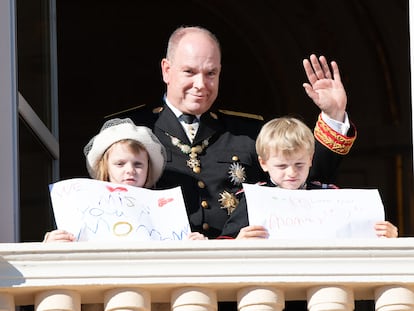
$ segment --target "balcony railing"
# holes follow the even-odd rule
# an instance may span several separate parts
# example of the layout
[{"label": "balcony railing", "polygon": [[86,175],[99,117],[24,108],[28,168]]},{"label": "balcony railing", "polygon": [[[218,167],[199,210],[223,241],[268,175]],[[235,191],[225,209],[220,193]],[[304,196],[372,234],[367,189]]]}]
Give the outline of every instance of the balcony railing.
[{"label": "balcony railing", "polygon": [[216,310],[218,301],[236,301],[240,310],[283,310],[285,302],[291,300],[307,300],[309,310],[353,310],[355,300],[373,300],[377,311],[414,310],[414,238],[393,239],[349,240],[307,240],[303,241],[289,240],[252,240],[246,241],[224,240],[167,242],[77,243],[0,243],[0,310],[15,310],[15,306],[32,305],[39,311],[64,310],[81,310],[81,305],[100,304],[104,310],[150,310],[199,311]]}]

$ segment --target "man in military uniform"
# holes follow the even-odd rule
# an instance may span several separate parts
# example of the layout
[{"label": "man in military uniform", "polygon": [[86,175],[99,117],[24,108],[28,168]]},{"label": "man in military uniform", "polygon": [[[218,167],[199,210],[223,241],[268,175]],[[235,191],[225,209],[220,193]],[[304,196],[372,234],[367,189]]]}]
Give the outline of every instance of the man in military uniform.
[{"label": "man in military uniform", "polygon": [[[165,170],[157,185],[158,188],[182,187],[185,202],[192,231],[198,231],[207,238],[212,239],[219,237],[226,221],[238,203],[235,194],[240,189],[243,182],[253,183],[263,179],[263,173],[258,163],[255,148],[255,137],[262,124],[260,117],[249,115],[238,116],[227,111],[211,111],[212,106],[217,96],[221,66],[221,53],[218,40],[212,33],[202,27],[180,27],[172,34],[169,41],[166,56],[161,63],[163,79],[167,88],[163,107],[151,112],[145,107],[122,113],[117,116],[129,116],[138,124],[144,124],[151,127],[167,151],[167,162]],[[310,59],[304,61],[304,66],[309,82],[304,85],[305,90],[322,111],[315,129],[315,136],[318,142],[310,178],[332,183],[341,158],[349,151],[355,138],[355,130],[351,128],[351,134],[347,134],[348,130],[344,124],[349,123],[345,110],[346,106],[346,94],[340,80],[339,71],[335,63],[331,63],[333,76],[324,56],[318,59],[313,54]]]}]

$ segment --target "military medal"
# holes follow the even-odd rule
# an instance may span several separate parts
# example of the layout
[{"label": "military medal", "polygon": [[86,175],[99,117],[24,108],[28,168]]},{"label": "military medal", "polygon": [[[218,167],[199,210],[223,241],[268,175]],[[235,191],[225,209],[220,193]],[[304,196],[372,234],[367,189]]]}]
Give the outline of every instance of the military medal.
[{"label": "military medal", "polygon": [[245,168],[239,163],[232,163],[230,166],[228,173],[231,181],[234,185],[241,185],[246,179],[246,175]]},{"label": "military medal", "polygon": [[[246,175],[245,168],[238,162],[233,162],[230,166],[228,172],[229,178],[232,184],[236,186],[241,186],[246,179]],[[219,200],[218,200],[220,204],[222,209],[226,209],[228,215],[231,215],[237,207],[239,203],[239,201],[235,194],[229,192],[225,190],[219,194]],[[232,161],[239,161],[239,156],[233,156]]]},{"label": "military medal", "polygon": [[167,133],[164,133],[171,138],[171,143],[175,146],[179,148],[183,153],[188,155],[190,157],[189,158],[186,163],[189,168],[196,174],[200,173],[201,169],[201,164],[199,159],[198,158],[198,154],[199,154],[208,146],[209,142],[209,138],[203,140],[201,145],[197,145],[192,147],[189,145],[184,144],[183,142],[176,137],[173,136]]},{"label": "military medal", "polygon": [[193,172],[198,173],[200,172],[200,161],[197,157],[197,154],[195,153],[190,153],[189,155],[190,159],[188,160],[187,161],[187,166],[193,170]]},{"label": "military medal", "polygon": [[227,209],[227,214],[230,215],[237,207],[239,203],[239,201],[235,195],[226,191],[222,191],[224,192],[220,193],[219,203],[221,204],[221,208],[223,209]]}]

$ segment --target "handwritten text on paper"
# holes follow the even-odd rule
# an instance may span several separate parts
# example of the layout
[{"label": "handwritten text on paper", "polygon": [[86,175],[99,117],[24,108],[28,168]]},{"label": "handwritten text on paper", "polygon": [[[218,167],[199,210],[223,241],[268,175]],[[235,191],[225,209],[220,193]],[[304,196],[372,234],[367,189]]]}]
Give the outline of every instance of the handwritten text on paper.
[{"label": "handwritten text on paper", "polygon": [[152,190],[130,186],[116,184],[84,178],[76,178],[58,182],[49,186],[56,223],[59,229],[64,229],[74,234],[79,241],[103,240],[104,241],[121,239],[137,241],[142,240],[184,240],[190,232],[190,228],[180,187],[164,190]]},{"label": "handwritten text on paper", "polygon": [[378,191],[374,189],[343,189],[299,190],[290,190],[272,187],[265,187],[257,185],[243,184],[247,205],[250,225],[262,225],[266,227],[270,234],[269,238],[297,239],[312,238],[367,238],[376,237],[374,227],[376,222],[384,219],[384,208]]}]

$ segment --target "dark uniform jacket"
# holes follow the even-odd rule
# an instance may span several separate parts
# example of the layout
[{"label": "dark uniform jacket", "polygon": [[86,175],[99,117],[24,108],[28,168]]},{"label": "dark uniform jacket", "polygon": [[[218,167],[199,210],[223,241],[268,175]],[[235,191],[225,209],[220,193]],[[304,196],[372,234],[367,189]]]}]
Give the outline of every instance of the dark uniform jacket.
[{"label": "dark uniform jacket", "polygon": [[[236,238],[240,230],[245,227],[249,225],[248,216],[248,212],[247,208],[246,199],[243,191],[242,190],[237,193],[237,196],[240,202],[237,207],[230,216],[224,227],[222,231],[222,236],[218,237],[223,239],[230,238]],[[318,182],[308,182],[303,188],[307,190],[322,189],[337,189],[336,185],[330,184],[326,184]],[[269,180],[267,182],[259,183],[261,186],[274,187],[278,187]],[[277,207],[268,207],[271,208],[278,208]]]},{"label": "dark uniform jacket", "polygon": [[[156,186],[159,189],[181,186],[192,231],[197,231],[210,238],[216,238],[222,235],[222,230],[232,211],[237,203],[235,193],[241,189],[241,182],[255,183],[266,178],[258,163],[255,147],[255,139],[264,121],[217,112],[206,112],[201,116],[198,130],[192,145],[189,141],[181,125],[172,111],[165,105],[154,113],[145,107],[117,114],[117,117],[129,117],[138,125],[145,125],[153,129],[154,133],[165,147],[167,152],[167,161],[165,170]],[[317,143],[315,154],[315,161],[310,176],[314,180],[334,181],[337,168],[342,157],[339,153],[333,152],[327,147]],[[195,158],[199,163],[198,171],[194,171],[188,164],[190,157],[189,150],[193,147],[200,151]]]}]

